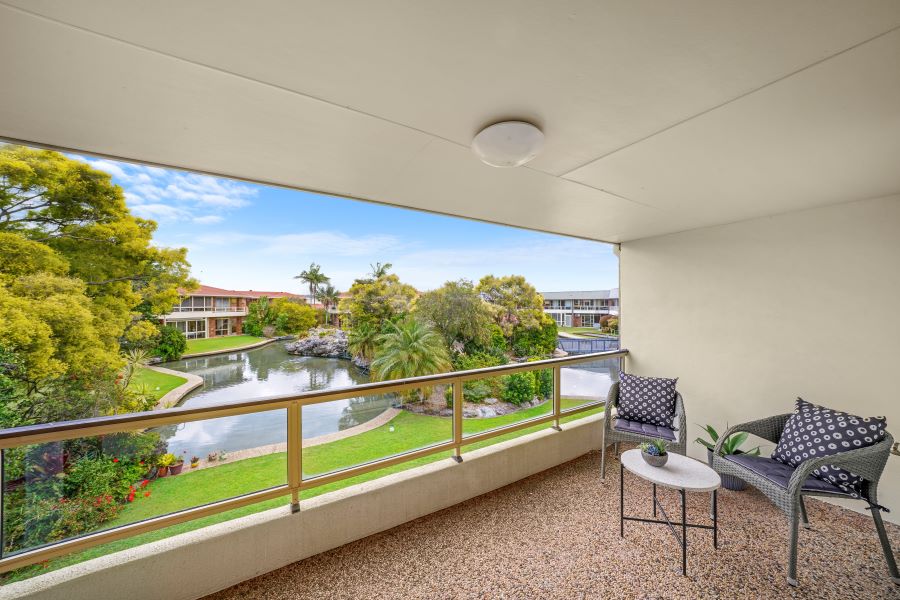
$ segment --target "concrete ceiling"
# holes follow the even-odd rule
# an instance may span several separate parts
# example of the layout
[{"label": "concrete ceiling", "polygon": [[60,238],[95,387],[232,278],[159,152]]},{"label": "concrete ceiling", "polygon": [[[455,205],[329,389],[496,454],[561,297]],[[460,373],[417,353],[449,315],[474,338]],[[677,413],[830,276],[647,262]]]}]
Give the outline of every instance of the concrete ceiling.
[{"label": "concrete ceiling", "polygon": [[[159,0],[155,2],[0,0],[0,137],[260,181],[613,242],[900,192],[900,3],[895,0],[735,0],[524,2],[518,0],[373,2],[243,2]],[[544,153],[523,169],[495,169],[479,163],[467,146],[479,128],[507,117],[538,123],[547,135]]]}]

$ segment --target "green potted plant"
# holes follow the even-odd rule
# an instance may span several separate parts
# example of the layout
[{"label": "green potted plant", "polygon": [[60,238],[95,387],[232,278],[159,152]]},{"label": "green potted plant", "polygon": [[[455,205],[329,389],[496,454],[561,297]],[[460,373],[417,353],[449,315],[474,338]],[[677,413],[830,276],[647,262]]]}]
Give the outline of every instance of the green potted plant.
[{"label": "green potted plant", "polygon": [[158,469],[158,477],[166,477],[168,474],[170,466],[175,462],[175,457],[172,453],[167,453],[160,456],[157,463]]},{"label": "green potted plant", "polygon": [[[760,447],[758,446],[749,450],[741,450],[740,447],[747,439],[749,435],[747,432],[738,432],[725,439],[720,450],[720,455],[746,454],[756,456],[760,455]],[[707,448],[708,463],[712,465],[712,459],[715,446],[719,439],[719,434],[714,427],[710,425],[706,425],[704,429],[710,437],[710,441],[699,437],[694,441],[704,446]],[[741,479],[735,476],[727,474],[721,474],[723,487],[730,490],[740,491],[746,488],[746,483]]]},{"label": "green potted plant", "polygon": [[169,474],[173,476],[181,473],[185,461],[181,456],[177,456],[169,467]]},{"label": "green potted plant", "polygon": [[227,453],[223,450],[220,450],[218,454],[220,462],[224,462],[227,458],[228,457]]},{"label": "green potted plant", "polygon": [[208,454],[207,459],[208,462],[214,462],[218,460],[218,453],[216,452],[212,452]]},{"label": "green potted plant", "polygon": [[647,442],[642,442],[640,446],[642,458],[650,465],[656,467],[661,467],[665,465],[668,459],[667,444],[664,440],[659,439]]},{"label": "green potted plant", "polygon": [[201,459],[197,456],[192,456],[190,464],[191,468],[193,469],[198,467]]}]

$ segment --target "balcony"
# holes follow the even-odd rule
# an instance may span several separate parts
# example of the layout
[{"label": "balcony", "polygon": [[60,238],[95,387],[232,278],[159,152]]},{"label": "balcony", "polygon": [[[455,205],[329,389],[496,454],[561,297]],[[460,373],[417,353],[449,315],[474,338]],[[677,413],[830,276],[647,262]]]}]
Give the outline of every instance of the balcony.
[{"label": "balcony", "polygon": [[[98,159],[121,159],[310,192],[326,203],[338,197],[612,243],[619,257],[624,368],[633,374],[679,378],[691,441],[706,423],[722,426],[790,412],[797,397],[863,416],[886,415],[889,430],[900,431],[895,384],[899,348],[900,249],[900,3],[745,2],[639,3],[416,3],[416,10],[388,9],[374,3],[280,3],[277,8],[235,3],[226,10],[207,0],[172,7],[103,2],[59,3],[6,0],[0,4],[4,92],[0,100],[0,139]],[[0,587],[0,597],[72,598],[325,597],[724,597],[899,597],[881,556],[868,508],[861,501],[808,501],[812,529],[799,532],[801,588],[789,588],[786,579],[787,519],[754,490],[721,494],[721,548],[714,552],[704,532],[690,532],[690,577],[677,576],[676,546],[666,530],[631,524],[618,536],[615,458],[605,484],[597,476],[603,410],[596,396],[565,406],[558,387],[566,362],[509,366],[552,371],[553,398],[493,430],[475,430],[456,400],[467,379],[515,374],[496,371],[269,399],[242,398],[233,404],[50,425],[0,434],[5,462],[26,458],[52,476],[65,460],[65,451],[16,455],[14,448],[56,444],[72,438],[108,439],[120,432],[159,426],[172,433],[251,413],[267,422],[249,433],[278,434],[264,455],[235,457],[159,485],[152,498],[170,498],[157,513],[148,502],[110,526],[71,539],[35,528],[2,534],[32,537],[0,558],[0,568],[15,569],[80,553],[92,559]],[[409,391],[420,386],[445,385],[452,415],[431,431],[382,429],[376,451],[360,459],[348,442],[333,456],[301,438],[314,424],[303,410]],[[527,167],[495,169],[470,152],[475,133],[493,122],[530,119],[546,140]],[[900,449],[885,463],[877,503],[888,507],[888,549],[900,549]],[[279,212],[259,205],[254,240],[264,241],[273,223],[328,231],[342,221],[337,201],[332,215],[316,223],[285,223]],[[581,266],[589,289],[597,266],[570,251],[563,236],[555,244],[514,249]],[[425,253],[437,272],[444,264],[502,265],[503,253]],[[382,242],[361,229],[340,243],[342,252],[381,261]],[[197,229],[197,250],[228,251],[225,227],[206,236],[171,203],[167,215]],[[324,237],[291,238],[277,252],[306,257]],[[651,511],[647,488],[626,488],[625,502],[644,517]],[[835,312],[821,297],[851,293],[860,311]],[[162,490],[202,479],[211,481],[204,494],[163,495]],[[5,468],[6,501],[29,480]],[[239,315],[205,310],[168,314],[173,319]],[[266,267],[234,255],[233,273]],[[701,519],[707,504],[698,495],[687,508]],[[213,222],[222,198],[205,198]],[[687,454],[703,461],[705,449],[688,443]],[[155,199],[139,195],[136,201],[153,210]],[[662,491],[662,505],[673,508],[676,499]]]}]

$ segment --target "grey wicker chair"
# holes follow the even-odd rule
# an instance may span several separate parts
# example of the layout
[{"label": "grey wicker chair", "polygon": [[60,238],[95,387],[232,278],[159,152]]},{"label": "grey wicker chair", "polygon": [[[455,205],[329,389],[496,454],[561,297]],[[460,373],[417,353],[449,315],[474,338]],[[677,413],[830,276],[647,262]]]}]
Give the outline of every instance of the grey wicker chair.
[{"label": "grey wicker chair", "polygon": [[658,439],[664,439],[670,442],[669,447],[672,451],[681,454],[686,454],[686,423],[684,406],[682,396],[676,391],[675,421],[673,429],[621,419],[613,418],[612,409],[618,410],[619,394],[619,383],[615,381],[609,390],[606,405],[606,417],[603,422],[603,430],[601,446],[601,479],[605,479],[605,457],[608,444],[616,444],[616,454],[618,454],[618,442],[634,442],[638,443]]},{"label": "grey wicker chair", "polygon": [[787,580],[790,585],[797,586],[797,556],[799,525],[801,519],[805,528],[810,528],[803,496],[851,497],[835,486],[812,476],[814,470],[824,465],[840,466],[864,478],[862,497],[869,505],[891,577],[894,583],[900,584],[900,577],[880,512],[885,509],[877,503],[877,485],[890,453],[894,439],[889,434],[880,442],[871,446],[804,461],[796,469],[767,457],[743,455],[720,456],[719,452],[724,441],[731,435],[738,432],[747,432],[777,444],[791,414],[789,413],[730,427],[719,439],[712,457],[712,467],[719,473],[737,476],[758,489],[788,516],[789,524],[789,555]]}]

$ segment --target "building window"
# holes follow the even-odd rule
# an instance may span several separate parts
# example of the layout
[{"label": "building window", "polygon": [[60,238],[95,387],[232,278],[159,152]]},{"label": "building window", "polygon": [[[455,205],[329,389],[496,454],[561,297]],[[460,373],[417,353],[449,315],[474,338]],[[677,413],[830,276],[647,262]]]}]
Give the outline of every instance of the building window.
[{"label": "building window", "polygon": [[225,336],[231,334],[231,319],[227,318],[216,318],[215,321],[215,336]]},{"label": "building window", "polygon": [[173,321],[170,324],[183,333],[187,339],[199,339],[206,338],[206,321],[204,318],[199,320],[193,320]]},{"label": "building window", "polygon": [[595,315],[591,314],[585,314],[581,316],[581,323],[582,327],[592,327],[595,322]]}]

